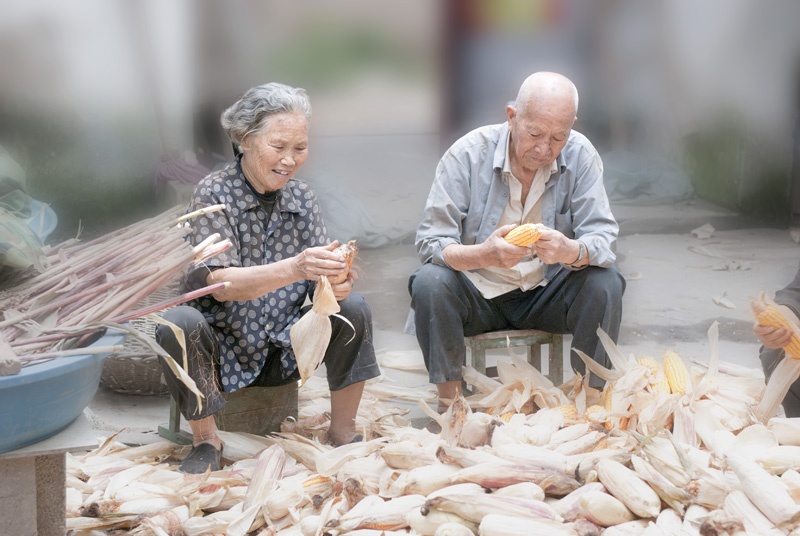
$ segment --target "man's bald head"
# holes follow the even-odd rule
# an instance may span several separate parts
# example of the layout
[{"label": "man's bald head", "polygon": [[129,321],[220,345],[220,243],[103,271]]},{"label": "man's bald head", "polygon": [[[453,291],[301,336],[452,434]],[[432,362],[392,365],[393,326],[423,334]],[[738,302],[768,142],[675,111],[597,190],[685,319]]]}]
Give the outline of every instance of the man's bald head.
[{"label": "man's bald head", "polygon": [[515,102],[514,107],[520,111],[527,109],[531,103],[538,106],[555,104],[562,106],[571,104],[573,117],[577,115],[578,103],[578,94],[577,89],[570,79],[560,74],[552,72],[538,72],[529,76],[522,84]]}]

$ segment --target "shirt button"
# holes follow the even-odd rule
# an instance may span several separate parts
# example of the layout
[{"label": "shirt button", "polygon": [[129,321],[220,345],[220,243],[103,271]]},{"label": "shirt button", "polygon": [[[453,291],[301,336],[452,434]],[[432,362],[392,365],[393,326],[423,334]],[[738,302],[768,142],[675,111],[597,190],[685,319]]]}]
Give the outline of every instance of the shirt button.
[{"label": "shirt button", "polygon": [[497,221],[496,220],[492,220],[491,223],[492,225],[496,225]]},{"label": "shirt button", "polygon": [[508,194],[504,192],[503,195],[503,197],[507,197],[508,195]]}]

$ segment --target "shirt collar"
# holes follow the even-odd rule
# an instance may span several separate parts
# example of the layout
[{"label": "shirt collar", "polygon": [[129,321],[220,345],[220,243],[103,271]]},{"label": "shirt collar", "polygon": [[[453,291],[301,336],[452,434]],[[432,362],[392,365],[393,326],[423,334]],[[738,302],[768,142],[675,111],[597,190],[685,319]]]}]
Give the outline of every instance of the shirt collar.
[{"label": "shirt collar", "polygon": [[[294,179],[291,179],[279,192],[276,201],[276,206],[280,212],[300,212],[300,203],[294,194],[293,190],[289,186]],[[242,201],[244,205],[242,210],[249,211],[261,206],[259,200],[254,196],[243,196]],[[241,165],[241,161],[242,155],[237,155],[234,165],[236,169],[237,175],[242,181],[246,181]],[[243,187],[247,188],[246,182]]]}]

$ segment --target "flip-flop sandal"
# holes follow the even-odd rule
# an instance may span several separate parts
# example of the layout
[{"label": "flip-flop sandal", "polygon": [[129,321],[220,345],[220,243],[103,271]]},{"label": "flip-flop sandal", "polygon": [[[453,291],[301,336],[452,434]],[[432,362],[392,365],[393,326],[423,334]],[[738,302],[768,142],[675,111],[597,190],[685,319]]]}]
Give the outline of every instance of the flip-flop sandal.
[{"label": "flip-flop sandal", "polygon": [[211,471],[216,471],[220,469],[220,461],[222,449],[216,449],[211,443],[202,443],[192,448],[189,454],[182,462],[179,469],[182,473],[197,474],[205,473],[210,468]]}]

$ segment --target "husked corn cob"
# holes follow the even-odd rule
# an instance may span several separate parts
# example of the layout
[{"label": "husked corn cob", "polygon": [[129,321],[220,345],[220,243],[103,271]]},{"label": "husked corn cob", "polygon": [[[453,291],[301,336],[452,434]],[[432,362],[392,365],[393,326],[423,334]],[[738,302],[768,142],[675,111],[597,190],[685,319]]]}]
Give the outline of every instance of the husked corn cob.
[{"label": "husked corn cob", "polygon": [[608,417],[607,412],[602,406],[598,405],[592,405],[587,408],[584,415],[585,420],[589,422],[598,424],[602,424],[606,422]]},{"label": "husked corn cob", "polygon": [[671,392],[671,388],[663,372],[660,364],[651,356],[642,356],[637,360],[638,364],[650,370],[653,380],[653,385],[656,391],[664,392],[669,394]]},{"label": "husked corn cob", "polygon": [[667,350],[663,356],[664,371],[671,393],[685,394],[689,383],[689,373],[681,357],[675,352],[671,350]]},{"label": "husked corn cob", "polygon": [[607,411],[610,411],[612,406],[612,394],[615,382],[608,382],[601,393],[599,404]]},{"label": "husked corn cob", "polygon": [[579,417],[578,412],[577,406],[574,404],[566,404],[558,406],[552,408],[562,413],[565,422],[572,422],[577,421]]},{"label": "husked corn cob", "polygon": [[789,320],[775,303],[765,297],[763,291],[758,300],[751,301],[751,307],[758,324],[762,326],[768,326],[776,328],[784,328],[790,330],[792,333],[791,339],[787,345],[783,347],[786,353],[793,358],[800,359],[800,328]]},{"label": "husked corn cob", "polygon": [[524,247],[530,246],[540,238],[544,226],[541,224],[523,224],[513,229],[504,237],[506,241],[513,245]]}]

